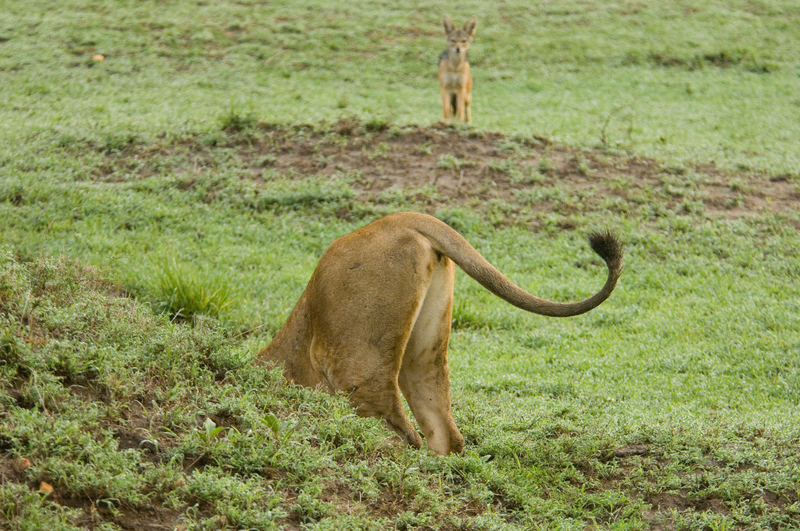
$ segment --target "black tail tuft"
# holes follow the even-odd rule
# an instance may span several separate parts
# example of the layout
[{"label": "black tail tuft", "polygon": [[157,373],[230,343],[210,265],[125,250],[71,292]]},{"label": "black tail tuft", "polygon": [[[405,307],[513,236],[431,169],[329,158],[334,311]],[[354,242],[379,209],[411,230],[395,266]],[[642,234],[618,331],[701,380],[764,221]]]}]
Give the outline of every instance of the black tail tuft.
[{"label": "black tail tuft", "polygon": [[609,230],[601,232],[594,232],[589,235],[589,242],[592,249],[610,266],[620,264],[623,256],[622,245],[618,237]]}]

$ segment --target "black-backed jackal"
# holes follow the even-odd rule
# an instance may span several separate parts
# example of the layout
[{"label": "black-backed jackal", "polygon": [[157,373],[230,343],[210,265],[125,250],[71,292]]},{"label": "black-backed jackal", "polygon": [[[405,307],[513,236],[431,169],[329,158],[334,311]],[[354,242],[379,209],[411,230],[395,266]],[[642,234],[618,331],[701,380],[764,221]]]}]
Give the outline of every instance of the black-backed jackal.
[{"label": "black-backed jackal", "polygon": [[447,47],[440,57],[438,74],[442,101],[444,120],[451,119],[454,115],[460,120],[471,122],[471,114],[470,110],[472,81],[467,55],[467,51],[475,34],[477,23],[477,17],[473,16],[469,18],[462,29],[456,29],[454,22],[449,16],[444,15],[443,23],[447,37]]}]

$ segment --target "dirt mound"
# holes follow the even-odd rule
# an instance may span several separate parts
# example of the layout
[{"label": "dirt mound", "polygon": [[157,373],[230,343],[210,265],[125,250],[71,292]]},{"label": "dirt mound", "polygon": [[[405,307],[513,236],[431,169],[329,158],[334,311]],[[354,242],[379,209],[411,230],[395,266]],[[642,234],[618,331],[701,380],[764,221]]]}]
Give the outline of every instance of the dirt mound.
[{"label": "dirt mound", "polygon": [[[540,224],[543,216],[554,212],[562,215],[557,224],[566,228],[576,226],[572,214],[600,212],[646,220],[673,215],[719,218],[741,218],[766,212],[783,213],[792,211],[800,199],[800,185],[795,176],[766,174],[752,171],[726,172],[710,165],[673,165],[603,149],[584,149],[554,144],[544,138],[521,138],[439,124],[431,127],[404,126],[341,120],[332,124],[287,126],[255,123],[223,128],[217,137],[195,137],[169,146],[133,145],[107,155],[109,163],[100,171],[99,179],[115,179],[121,166],[135,169],[137,175],[122,178],[140,178],[148,173],[141,162],[158,158],[153,174],[172,164],[177,153],[184,158],[172,169],[179,174],[190,168],[214,169],[222,157],[229,166],[233,160],[240,178],[263,183],[278,176],[295,181],[313,178],[345,179],[356,194],[354,201],[364,203],[423,202],[422,208],[432,211],[441,206],[463,206],[482,211],[491,210],[496,224]],[[351,215],[346,207],[340,215]],[[188,178],[185,187],[194,185]]]},{"label": "dirt mound", "polygon": [[332,176],[341,173],[359,174],[353,186],[359,191],[361,200],[379,201],[382,193],[392,189],[428,194],[435,203],[469,203],[502,200],[511,205],[542,211],[576,212],[603,208],[624,212],[638,212],[645,205],[652,209],[652,202],[667,210],[732,218],[752,215],[759,212],[788,212],[800,200],[800,188],[789,175],[774,176],[753,172],[727,173],[709,165],[670,166],[648,159],[596,149],[582,149],[554,144],[543,138],[524,139],[507,137],[501,134],[457,129],[443,125],[433,127],[385,128],[371,132],[360,125],[341,121],[322,131],[265,127],[261,138],[239,151],[247,160],[258,160],[282,173],[303,177],[314,175]]}]

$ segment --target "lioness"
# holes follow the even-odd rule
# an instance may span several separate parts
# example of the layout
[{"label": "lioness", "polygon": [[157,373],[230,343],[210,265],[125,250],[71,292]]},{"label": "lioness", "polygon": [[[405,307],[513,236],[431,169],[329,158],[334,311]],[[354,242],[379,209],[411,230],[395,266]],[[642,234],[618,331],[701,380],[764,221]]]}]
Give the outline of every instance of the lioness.
[{"label": "lioness", "polygon": [[497,296],[520,308],[541,315],[563,317],[581,314],[595,308],[609,296],[617,284],[622,268],[621,242],[610,232],[592,234],[589,238],[592,249],[607,263],[608,277],[600,292],[578,303],[558,303],[541,299],[522,290],[496,269],[451,227],[431,216],[417,213],[391,214],[334,241],[324,253],[301,298],[274,340],[258,354],[267,363],[283,363],[287,380],[314,388],[326,386],[349,394],[350,401],[360,415],[381,418],[410,445],[421,447],[422,439],[405,414],[399,393],[403,392],[425,436],[430,449],[440,455],[462,452],[465,442],[452,417],[447,353],[451,322],[455,264]]}]

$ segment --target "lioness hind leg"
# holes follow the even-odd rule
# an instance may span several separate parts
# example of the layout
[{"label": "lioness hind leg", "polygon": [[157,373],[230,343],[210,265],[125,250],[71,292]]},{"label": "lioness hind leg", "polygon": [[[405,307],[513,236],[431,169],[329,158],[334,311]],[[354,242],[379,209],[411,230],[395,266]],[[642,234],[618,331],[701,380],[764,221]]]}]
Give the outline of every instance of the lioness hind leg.
[{"label": "lioness hind leg", "polygon": [[429,448],[438,454],[460,453],[464,446],[464,440],[456,425],[452,415],[447,355],[452,309],[453,280],[454,266],[448,259],[446,265],[437,268],[406,346],[398,379],[401,388],[425,436]]},{"label": "lioness hind leg", "polygon": [[350,403],[360,416],[380,418],[408,444],[418,448],[422,446],[422,439],[405,414],[397,381],[397,377],[402,349],[402,342],[389,338],[383,347],[362,339],[354,341],[343,347],[333,347],[325,345],[322,341],[312,341],[312,353],[311,358],[317,365],[324,381],[331,388],[348,394]]},{"label": "lioness hind leg", "polygon": [[373,380],[358,387],[350,396],[350,401],[360,416],[382,418],[390,428],[398,434],[403,441],[412,446],[420,448],[422,444],[422,439],[405,414],[396,381],[377,381]]}]

